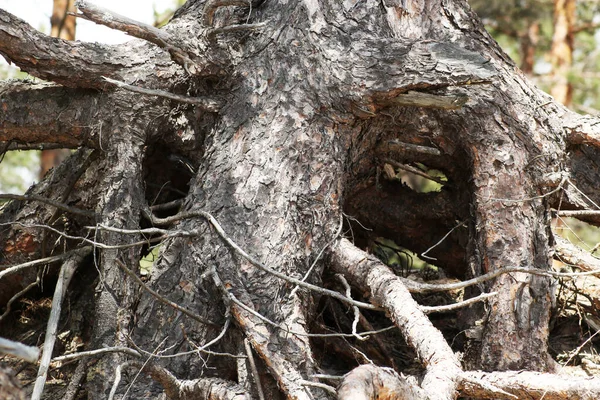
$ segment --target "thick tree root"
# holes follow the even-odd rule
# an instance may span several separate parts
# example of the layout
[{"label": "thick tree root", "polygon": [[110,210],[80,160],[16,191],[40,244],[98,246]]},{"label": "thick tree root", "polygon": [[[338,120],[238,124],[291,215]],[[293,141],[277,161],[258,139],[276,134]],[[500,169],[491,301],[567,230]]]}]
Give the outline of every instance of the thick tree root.
[{"label": "thick tree root", "polygon": [[426,397],[425,393],[419,387],[415,379],[410,379],[399,375],[394,371],[388,368],[383,368],[372,365],[362,365],[347,374],[338,389],[338,400],[367,400],[375,398],[381,400],[386,399],[413,400],[422,399]]},{"label": "thick tree root", "polygon": [[[482,399],[522,399],[526,398],[550,400],[591,400],[600,398],[600,378],[579,378],[566,375],[548,374],[526,371],[488,372],[474,371],[466,371],[461,376],[460,390],[462,395]],[[490,391],[490,387],[501,389],[505,394]]]},{"label": "thick tree root", "polygon": [[[231,306],[231,311],[238,325],[242,328],[252,347],[261,357],[276,379],[280,387],[289,398],[302,400],[303,399],[309,400],[311,397],[307,390],[300,382],[303,381],[302,375],[295,365],[285,358],[285,354],[280,351],[274,351],[278,346],[274,347],[272,340],[274,335],[267,326],[264,319],[256,312],[246,305],[242,307],[242,304],[226,287],[221,281],[216,272],[217,271],[213,271],[215,282],[226,294],[230,300]],[[303,342],[304,337],[294,341],[294,345],[298,348],[310,352],[310,348],[307,343]],[[248,299],[251,298],[245,291],[237,288],[238,296]],[[300,331],[304,330],[301,324],[296,323],[292,325],[295,330]]]},{"label": "thick tree root", "polygon": [[165,390],[167,398],[171,400],[189,400],[196,399],[219,400],[248,400],[252,398],[241,386],[223,379],[212,378],[189,380],[179,380],[171,373],[167,369],[155,364],[143,364],[139,362],[127,362],[117,369],[117,378],[114,385],[115,389],[120,379],[120,370],[124,367],[136,367],[140,368],[154,380],[162,385]]},{"label": "thick tree root", "polygon": [[400,329],[409,344],[414,347],[420,360],[426,367],[426,373],[419,388],[414,379],[402,377],[387,368],[382,368],[371,365],[358,367],[347,375],[338,390],[338,398],[355,400],[372,398],[417,399],[431,398],[442,399],[454,399],[459,393],[464,396],[486,399],[515,399],[519,398],[570,399],[593,399],[600,398],[600,378],[585,379],[568,376],[524,371],[518,372],[499,372],[489,373],[478,371],[469,371],[463,372],[458,360],[440,333],[420,310],[418,305],[412,298],[400,278],[380,262],[344,239],[331,249],[331,266],[336,272],[343,273],[353,283],[363,290],[370,292],[372,301],[384,307],[394,322]]},{"label": "thick tree root", "polygon": [[462,370],[459,362],[439,330],[434,327],[431,322],[422,312],[401,280],[389,268],[373,257],[356,247],[346,239],[342,239],[338,244],[331,249],[331,265],[335,272],[344,274],[347,279],[362,289],[370,292],[372,301],[382,306],[389,313],[390,317],[402,332],[408,344],[415,349],[419,358],[426,366],[426,372],[421,385],[425,397],[440,399],[454,399],[457,390],[458,378]]}]

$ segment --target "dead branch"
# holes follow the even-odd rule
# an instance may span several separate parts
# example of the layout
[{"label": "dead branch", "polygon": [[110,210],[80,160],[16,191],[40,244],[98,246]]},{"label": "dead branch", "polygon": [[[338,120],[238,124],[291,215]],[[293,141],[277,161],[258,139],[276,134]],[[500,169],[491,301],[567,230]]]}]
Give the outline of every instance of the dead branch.
[{"label": "dead branch", "polygon": [[468,100],[468,96],[443,96],[415,91],[408,91],[408,92],[389,99],[384,104],[388,105],[392,104],[404,106],[409,106],[429,108],[436,108],[448,110],[453,110],[460,109]]},{"label": "dead branch", "polygon": [[67,259],[61,268],[56,286],[52,303],[52,307],[46,330],[46,334],[43,347],[43,351],[37,377],[31,397],[32,400],[40,400],[43,391],[55,341],[60,317],[62,301],[65,295],[68,286],[77,268],[81,262],[85,254],[76,253]]},{"label": "dead branch", "polygon": [[403,170],[420,176],[437,183],[441,185],[445,185],[449,183],[438,178],[432,176],[422,171],[417,168],[399,162],[388,158],[384,160],[384,161],[390,164],[395,167]]},{"label": "dead branch", "polygon": [[155,27],[132,19],[121,15],[104,8],[83,0],[78,0],[74,3],[80,12],[74,16],[114,29],[125,32],[131,36],[139,38],[155,44],[162,48],[168,48],[173,38],[168,32]]},{"label": "dead branch", "polygon": [[556,243],[555,248],[555,257],[566,264],[574,266],[584,271],[600,273],[600,260],[588,252],[587,252],[558,235],[555,235],[554,238]]},{"label": "dead branch", "polygon": [[[520,267],[505,267],[469,280],[445,284],[435,284],[415,281],[404,278],[400,278],[411,293],[425,293],[458,290],[470,286],[488,281],[502,275],[517,272],[540,276],[570,279],[586,276],[593,276],[600,275],[600,269],[587,269],[591,264],[587,263],[581,264],[580,259],[571,258],[572,261],[580,261],[579,264],[575,263],[572,265],[582,265],[585,272],[572,272],[574,273],[549,271],[532,268]],[[568,251],[565,247],[565,254],[568,255]],[[586,261],[592,261],[588,257]],[[589,257],[594,258],[590,255]]]},{"label": "dead branch", "polygon": [[[344,219],[344,215],[342,213],[340,216],[340,220],[338,228],[333,237],[328,243],[326,243],[316,256],[312,262],[309,268],[301,280],[305,282],[312,273],[317,265],[317,264],[323,255],[326,249],[337,241],[342,232]],[[299,288],[297,284],[291,292],[289,296],[290,298],[294,296]],[[348,293],[346,293],[347,297],[350,297]]]},{"label": "dead branch", "polygon": [[198,352],[210,355],[229,357],[237,360],[242,359],[246,359],[246,355],[237,355],[229,353],[223,353],[207,350],[206,347],[211,344],[208,343],[200,347],[197,347],[192,350],[180,352],[172,354],[158,354],[150,352],[141,348],[129,337],[128,339],[137,352],[144,355],[151,356],[156,359],[167,359],[180,357],[192,354],[197,354]]},{"label": "dead branch", "polygon": [[261,383],[260,378],[252,352],[251,345],[246,337],[244,340],[244,347],[247,357],[246,361],[248,362],[250,368],[249,368],[252,374],[252,377],[256,386],[256,391],[260,400],[265,400],[264,394]]},{"label": "dead branch", "polygon": [[[101,76],[108,76],[114,78],[120,78],[120,73],[129,62],[131,56],[131,52],[120,52],[116,46],[108,46],[95,43],[75,42],[50,37],[39,32],[23,21],[0,8],[0,52],[11,62],[30,74],[45,80],[56,82],[68,87],[91,88],[102,88],[105,84]],[[103,60],[100,64],[89,60]]]},{"label": "dead branch", "polygon": [[459,362],[439,330],[434,327],[429,319],[420,311],[418,306],[400,279],[386,266],[376,259],[356,247],[346,239],[342,239],[330,251],[331,265],[334,271],[345,275],[347,279],[363,290],[370,293],[371,299],[385,308],[396,325],[400,329],[406,340],[416,351],[419,358],[426,366],[426,372],[421,385],[425,395],[436,399],[454,399],[457,389],[458,377],[462,370]]},{"label": "dead branch", "polygon": [[169,371],[161,366],[153,363],[149,363],[144,365],[141,362],[131,361],[124,365],[124,367],[135,367],[146,373],[154,380],[162,385],[169,400],[190,400],[197,399],[220,400],[250,400],[250,396],[246,394],[244,389],[232,382],[217,378],[210,378],[190,380],[179,380]]},{"label": "dead branch", "polygon": [[5,142],[0,142],[0,148],[4,148],[8,151],[17,151],[38,150],[42,151],[45,150],[62,149],[69,148],[62,144],[50,143],[27,143]]},{"label": "dead branch", "polygon": [[[191,75],[195,75],[207,71],[209,66],[214,67],[208,60],[195,57],[192,52],[183,45],[183,41],[179,41],[172,35],[168,31],[159,29],[153,26],[139,22],[83,0],[79,0],[75,3],[77,8],[82,12],[75,16],[125,32],[132,36],[148,41],[168,51],[174,61],[180,65]],[[211,74],[216,72],[212,69]]]},{"label": "dead branch", "polygon": [[[25,224],[32,223],[42,225],[60,216],[55,207],[39,202],[30,202],[18,204],[14,203],[3,207],[0,213],[4,222],[0,232],[0,242],[4,243],[3,254],[3,264],[0,273],[0,304],[4,304],[17,292],[35,280],[35,271],[25,271],[17,273],[10,265],[17,265],[23,268],[40,264],[36,261],[30,264],[23,262],[38,258],[44,259],[50,251],[61,253],[72,249],[74,244],[64,241],[54,242],[62,248],[51,249],[43,245],[45,239],[59,239],[50,235],[45,235],[44,231],[35,229],[21,229],[22,225],[10,221],[17,221]],[[79,196],[94,195],[87,191],[93,189],[88,186],[84,189],[80,187],[75,187],[76,182],[81,182],[81,175],[91,163],[98,161],[96,152],[83,148],[78,150],[27,193],[33,194],[46,198],[51,198],[63,203],[67,203],[65,196]],[[26,243],[37,243],[38,247],[27,249],[21,247]],[[63,225],[58,221],[58,226]]]},{"label": "dead branch", "polygon": [[428,314],[446,312],[453,311],[461,308],[466,307],[477,302],[483,301],[498,294],[497,292],[492,292],[490,293],[484,293],[469,299],[452,304],[445,305],[441,306],[424,306],[420,305],[419,308],[424,314]]},{"label": "dead branch", "polygon": [[339,337],[343,338],[348,337],[353,337],[361,340],[365,340],[371,335],[379,334],[395,328],[395,326],[391,326],[383,329],[369,331],[356,333],[331,333],[327,334],[309,333],[290,330],[283,326],[278,324],[261,314],[255,311],[250,307],[245,304],[232,294],[230,293],[229,295],[231,302],[237,305],[243,309],[269,325],[284,332],[297,336],[302,336],[314,338],[330,338]]},{"label": "dead branch", "polygon": [[[357,328],[361,315],[358,307],[354,306],[352,307],[354,316],[352,323],[352,334],[359,340],[365,340],[365,338],[357,334]],[[342,274],[336,274],[336,276],[340,282],[341,282],[345,289],[345,293],[348,298],[351,298],[351,288],[350,286]]]},{"label": "dead branch", "polygon": [[38,274],[38,278],[33,282],[28,285],[22,290],[17,293],[10,298],[6,304],[4,313],[0,316],[0,322],[9,315],[13,303],[20,298],[30,290],[39,285],[40,283],[39,275]]},{"label": "dead branch", "polygon": [[6,354],[11,355],[32,363],[37,361],[39,356],[39,349],[36,347],[27,346],[21,343],[10,340],[4,338],[0,338],[0,354]]},{"label": "dead branch", "polygon": [[414,152],[420,155],[425,154],[425,155],[434,156],[438,157],[442,155],[441,151],[439,149],[432,147],[419,145],[410,143],[406,143],[398,140],[390,140],[388,143],[389,146],[396,147],[402,151]]},{"label": "dead branch", "polygon": [[[174,237],[191,237],[199,235],[197,231],[178,231],[174,234],[151,238],[146,240],[125,244],[110,245],[81,236],[74,236],[45,224],[28,224],[16,222],[9,222],[7,223],[0,223],[0,226],[18,226],[24,228],[36,228],[50,231],[58,235],[63,238],[80,241],[101,249],[123,249],[142,246],[151,243],[159,242],[166,239]],[[103,227],[103,229],[117,231],[126,231],[115,228],[108,229],[107,227]],[[127,233],[143,233],[139,230],[132,231],[127,229]]]},{"label": "dead branch", "polygon": [[49,264],[67,259],[77,255],[82,256],[88,255],[92,248],[89,246],[81,248],[60,255],[48,257],[8,267],[0,271],[0,280],[5,276],[21,271],[23,269],[31,267]]},{"label": "dead branch", "polygon": [[439,246],[444,240],[448,238],[452,232],[461,227],[465,227],[465,221],[461,221],[446,233],[441,239],[431,246],[426,250],[419,255],[422,257],[431,260],[437,260],[435,257],[431,257],[426,255],[428,253],[432,250]]},{"label": "dead branch", "polygon": [[58,209],[74,214],[80,215],[89,218],[96,219],[96,214],[92,211],[84,210],[79,208],[73,207],[61,202],[41,196],[33,194],[29,195],[3,194],[0,194],[0,199],[26,201],[37,201],[54,206]]},{"label": "dead branch", "polygon": [[[400,185],[387,182],[383,182],[381,192],[371,185],[353,192],[346,202],[345,206],[346,212],[354,217],[364,225],[374,230],[373,235],[389,238],[418,253],[425,251],[431,244],[436,242],[455,226],[457,218],[463,220],[464,210],[457,209],[458,202],[449,191],[443,191],[439,193],[418,193],[409,188]],[[442,268],[451,275],[460,277],[464,275],[464,266],[465,252],[459,240],[466,230],[456,231],[441,244],[431,252],[431,256],[438,259],[436,265]],[[423,221],[435,220],[437,224],[424,224]]]},{"label": "dead branch", "polygon": [[318,382],[316,382],[305,380],[300,380],[300,384],[301,384],[305,386],[309,386],[321,389],[331,394],[336,395],[337,393],[336,389],[333,387],[329,385]]},{"label": "dead branch", "polygon": [[141,357],[141,354],[135,350],[127,347],[108,347],[110,348],[105,348],[75,353],[56,357],[51,360],[51,363],[62,363],[79,359],[88,357],[92,357],[99,356],[103,354],[115,352],[121,352],[130,355],[134,357]]},{"label": "dead branch", "polygon": [[[579,378],[566,375],[548,374],[526,371],[489,372],[471,371],[465,371],[460,375],[461,381],[459,387],[462,395],[482,399],[517,399],[532,398],[550,400],[591,400],[600,398],[600,378]],[[505,393],[489,391],[490,387],[498,388]]]},{"label": "dead branch", "polygon": [[150,210],[153,211],[159,211],[172,209],[181,207],[181,206],[183,202],[181,199],[177,199],[170,202],[165,203],[161,204],[158,204],[150,206]]},{"label": "dead branch", "polygon": [[218,99],[207,97],[193,97],[174,94],[166,91],[161,90],[144,88],[132,85],[113,79],[105,77],[104,79],[109,83],[129,91],[146,95],[161,97],[189,104],[193,104],[204,110],[211,112],[218,112],[222,104]]},{"label": "dead branch", "polygon": [[596,217],[600,216],[600,211],[598,210],[559,210],[558,212],[557,210],[557,215],[561,217],[572,217],[576,218],[587,217]]}]

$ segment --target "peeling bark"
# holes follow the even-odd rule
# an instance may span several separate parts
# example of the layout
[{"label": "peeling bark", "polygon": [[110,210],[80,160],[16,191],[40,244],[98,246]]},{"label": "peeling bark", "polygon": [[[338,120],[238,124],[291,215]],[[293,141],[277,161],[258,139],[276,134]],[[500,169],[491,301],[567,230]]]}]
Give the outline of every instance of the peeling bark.
[{"label": "peeling bark", "polygon": [[[253,370],[268,398],[331,398],[333,387],[315,380],[323,372],[345,374],[369,358],[358,328],[358,306],[366,308],[363,326],[379,328],[387,318],[397,326],[426,372],[404,381],[416,397],[452,399],[469,392],[512,393],[505,384],[486,383],[470,387],[456,355],[396,274],[338,234],[343,211],[359,221],[351,225],[359,242],[382,234],[419,253],[428,249],[447,273],[463,279],[513,266],[548,271],[554,243],[549,230],[551,209],[559,206],[564,193],[571,209],[585,209],[598,198],[597,138],[596,121],[573,115],[529,83],[483,28],[464,1],[302,1],[292,4],[283,0],[245,2],[189,0],[162,31],[125,18],[80,1],[80,10],[85,17],[126,31],[140,39],[119,46],[73,43],[46,37],[0,9],[0,53],[23,69],[55,84],[3,83],[0,99],[0,141],[20,145],[49,143],[94,149],[79,151],[29,192],[66,204],[58,210],[49,203],[13,202],[1,211],[4,262],[13,264],[97,242],[89,270],[98,272],[92,331],[86,341],[89,348],[130,346],[154,360],[156,367],[149,375],[163,386],[133,385],[137,399],[166,393],[170,398],[234,398],[254,395],[242,370]],[[548,275],[519,273],[500,276],[467,292],[466,297],[492,291],[498,294],[466,312],[457,329],[473,331],[483,324],[482,336],[468,336],[464,364],[470,368],[498,371],[516,369],[549,371],[554,367],[547,346],[553,289]],[[439,168],[449,179],[440,192],[418,193],[380,176],[385,163]],[[88,369],[86,391],[90,398],[105,398],[113,386],[110,378],[132,353],[112,352]],[[139,274],[139,260],[158,243],[159,255],[145,281],[154,294],[144,290],[119,265]],[[370,384],[391,397],[397,389],[377,369],[359,368],[367,397]],[[325,289],[331,270],[345,275],[354,287],[354,301]],[[14,292],[35,280],[32,272],[0,282]],[[246,340],[259,358],[257,368],[249,368],[240,352]],[[311,335],[334,330],[337,337],[318,336],[330,352],[319,352]],[[377,360],[401,361],[384,345],[377,345]],[[71,236],[37,227],[23,227],[24,223],[53,226]],[[346,381],[337,394],[346,398],[352,390]],[[87,211],[76,215],[65,214],[74,205]],[[208,394],[208,390],[223,384],[223,394]],[[382,331],[381,343],[398,337]]]}]

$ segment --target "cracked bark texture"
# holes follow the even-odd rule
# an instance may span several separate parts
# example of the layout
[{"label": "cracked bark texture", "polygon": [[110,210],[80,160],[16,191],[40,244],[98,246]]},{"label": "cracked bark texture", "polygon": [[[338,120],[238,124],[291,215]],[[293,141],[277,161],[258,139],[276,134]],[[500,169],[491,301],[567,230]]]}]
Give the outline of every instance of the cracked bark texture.
[{"label": "cracked bark texture", "polygon": [[[71,219],[70,232],[87,237],[86,225],[97,223],[130,231],[151,226],[143,216],[148,206],[182,199],[180,212],[207,211],[218,221],[227,235],[254,259],[290,277],[301,279],[309,272],[307,282],[321,286],[328,273],[328,257],[317,258],[335,236],[343,210],[361,222],[353,225],[357,246],[380,234],[422,253],[460,222],[466,224],[431,253],[450,276],[472,277],[510,265],[548,269],[553,245],[549,229],[549,210],[559,202],[559,195],[544,195],[558,188],[564,189],[571,209],[585,208],[587,203],[564,183],[567,177],[598,202],[597,121],[570,113],[532,85],[490,37],[464,1],[398,1],[280,0],[252,1],[252,9],[239,2],[189,0],[162,31],[130,30],[145,39],[116,46],[64,41],[44,36],[0,9],[0,53],[28,73],[54,83],[3,82],[0,87],[0,142],[34,146],[57,143],[69,148],[85,147],[30,191],[95,212],[94,222],[71,217],[45,204],[14,202],[1,211],[2,264],[12,264],[77,247],[77,241],[53,236],[38,227],[11,224],[54,224]],[[179,357],[157,359],[156,364],[194,388],[194,379],[217,377],[231,382],[236,394],[239,369],[229,358],[192,351],[218,336],[230,311],[235,322],[210,350],[237,355],[245,336],[260,359],[261,381],[268,394],[296,399],[327,398],[329,392],[304,384],[337,355],[319,353],[306,335],[320,323],[317,308],[322,296],[273,276],[229,247],[205,218],[184,219],[170,226],[171,238],[99,230],[93,238],[110,246],[160,238],[160,254],[147,284],[168,299],[214,323],[199,324],[139,289],[119,268],[116,259],[134,269],[149,243],[142,247],[99,249],[87,268],[98,268],[93,330],[87,347],[132,345],[164,356],[188,351]],[[472,291],[498,291],[486,306],[467,311],[463,329],[471,328],[477,319],[484,319],[484,334],[469,345],[465,366],[486,370],[553,370],[546,343],[553,292],[549,278],[513,273]],[[416,193],[398,183],[382,181],[379,171],[386,158],[441,169],[449,179],[439,193]],[[103,77],[180,95],[210,97],[224,105],[217,113],[162,97],[134,93],[108,83]],[[116,366],[128,358],[115,354],[94,365],[86,378],[89,398],[106,398]],[[412,91],[450,101],[452,106],[437,108],[401,105]],[[437,355],[453,366],[446,371],[445,399],[458,396],[458,360]],[[34,279],[35,273],[7,282],[0,298],[6,300]],[[423,359],[423,344],[402,318],[392,318]],[[436,373],[429,372],[417,393],[434,393]],[[436,150],[425,152],[398,147],[399,142]],[[246,309],[225,299],[228,293],[244,303]],[[394,310],[393,300],[376,300]],[[368,285],[371,296],[386,296]],[[244,30],[244,23],[264,25]],[[252,311],[259,313],[280,327],[259,318]]]}]

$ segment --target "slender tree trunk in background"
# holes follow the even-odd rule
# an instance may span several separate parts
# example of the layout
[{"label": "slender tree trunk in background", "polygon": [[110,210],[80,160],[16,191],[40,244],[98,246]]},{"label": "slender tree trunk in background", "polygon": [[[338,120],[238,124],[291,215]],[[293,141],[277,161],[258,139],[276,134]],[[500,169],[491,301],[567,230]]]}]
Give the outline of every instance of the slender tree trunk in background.
[{"label": "slender tree trunk in background", "polygon": [[67,14],[76,12],[74,0],[53,0],[53,9],[51,19],[51,36],[69,40],[75,40],[76,28],[76,18],[72,15]]},{"label": "slender tree trunk in background", "polygon": [[525,75],[532,76],[535,63],[535,55],[539,40],[540,22],[533,20],[529,25],[524,35],[519,39],[521,58],[520,68]]},{"label": "slender tree trunk in background", "polygon": [[[548,272],[554,244],[550,229],[551,209],[561,203],[580,209],[589,206],[567,190],[566,179],[580,182],[590,200],[600,202],[600,173],[594,151],[600,147],[595,122],[572,113],[533,86],[484,29],[466,1],[245,0],[241,1],[189,0],[162,31],[108,14],[82,1],[78,7],[85,17],[144,38],[118,46],[51,40],[0,9],[0,51],[27,72],[56,84],[6,83],[0,94],[0,141],[26,143],[55,142],[78,150],[31,191],[28,200],[55,199],[60,203],[14,201],[0,211],[2,265],[40,258],[40,243],[49,243],[48,254],[59,254],[92,241],[96,249],[75,278],[91,303],[81,314],[81,325],[94,327],[81,334],[89,350],[112,346],[121,349],[89,364],[85,388],[90,398],[105,398],[114,390],[123,395],[126,386],[114,378],[117,371],[142,367],[158,385],[136,376],[129,394],[132,398],[157,398],[163,391],[170,399],[233,398],[256,395],[258,382],[268,398],[310,399],[332,398],[336,388],[326,375],[342,375],[371,360],[390,367],[416,359],[423,370],[397,370],[417,376],[406,378],[389,369],[365,368],[355,371],[367,399],[410,385],[413,398],[455,399],[470,385],[480,385],[492,398],[501,392],[480,380],[467,380],[461,369],[551,371],[555,367],[547,346],[554,289]],[[415,287],[358,247],[381,235],[420,253],[426,251],[447,274],[462,279],[515,267],[528,270],[498,276],[468,289],[465,298],[493,291],[486,301],[455,320],[458,334],[467,337],[453,348],[409,293]],[[425,166],[443,171],[449,180],[439,192],[419,193],[379,173],[389,160],[395,165]],[[138,279],[140,258],[158,245],[160,255],[145,280]],[[5,297],[30,281],[30,276],[14,274],[0,295]],[[357,334],[394,323],[399,329],[381,332],[377,346]],[[402,336],[415,353],[398,352]],[[353,385],[343,385],[339,397],[351,396]],[[454,351],[465,352],[462,366]],[[405,379],[404,385],[382,383]],[[345,212],[352,217],[340,227]],[[49,234],[39,226],[51,223]],[[337,234],[346,231],[353,242]]]},{"label": "slender tree trunk in background", "polygon": [[[73,15],[68,15],[67,12],[75,13],[76,9],[74,4],[74,0],[53,0],[53,7],[51,19],[51,36],[69,40],[75,40],[76,26],[76,19]],[[67,149],[56,149],[54,150],[42,150],[40,157],[40,170],[39,175],[40,179],[44,177],[47,171],[59,165],[71,152]]]},{"label": "slender tree trunk in background", "polygon": [[551,59],[553,70],[552,87],[550,93],[555,99],[566,106],[570,106],[572,98],[572,86],[569,82],[569,73],[571,73],[574,41],[573,31],[576,21],[576,0],[554,0],[554,33],[552,38]]}]

